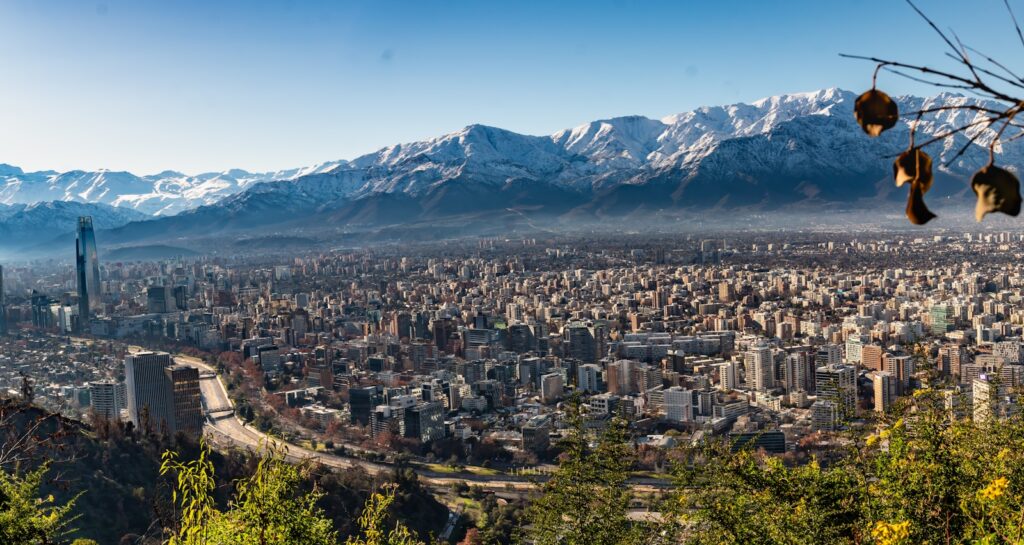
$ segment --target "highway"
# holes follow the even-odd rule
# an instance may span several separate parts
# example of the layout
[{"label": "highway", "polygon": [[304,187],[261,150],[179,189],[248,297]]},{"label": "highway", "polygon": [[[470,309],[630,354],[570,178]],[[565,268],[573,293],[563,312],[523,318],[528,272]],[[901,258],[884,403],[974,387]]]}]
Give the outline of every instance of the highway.
[{"label": "highway", "polygon": [[[359,458],[340,456],[332,453],[318,452],[272,437],[244,423],[235,413],[233,403],[214,368],[200,359],[182,354],[173,355],[175,363],[197,368],[200,372],[200,388],[204,410],[215,409],[214,413],[208,416],[204,425],[204,434],[214,442],[226,442],[234,446],[254,450],[272,441],[287,448],[286,458],[292,461],[313,460],[328,467],[344,470],[358,467],[371,475],[386,475],[394,470],[394,464],[367,461]],[[538,488],[537,481],[544,481],[544,476],[527,477],[504,474],[484,475],[469,472],[443,473],[433,471],[414,463],[409,466],[416,472],[421,483],[436,490],[447,490],[454,484],[465,484],[476,486],[506,498],[525,497]],[[659,479],[635,477],[628,480],[634,492],[640,494],[654,494],[672,486],[670,482]],[[130,346],[129,352],[145,351],[144,347]]]},{"label": "highway", "polygon": [[[356,458],[339,456],[331,453],[313,451],[292,443],[285,443],[277,438],[273,438],[242,422],[234,412],[232,402],[223,384],[217,376],[214,368],[197,358],[178,354],[174,356],[176,363],[198,368],[201,374],[200,389],[204,408],[232,408],[230,412],[225,409],[209,416],[204,427],[204,433],[213,440],[226,440],[236,446],[251,449],[255,449],[269,441],[274,441],[287,447],[287,458],[293,461],[312,459],[326,466],[339,469],[349,469],[359,467],[371,475],[388,474],[395,468],[392,464],[372,462]],[[411,466],[417,473],[422,483],[432,488],[445,489],[456,483],[467,483],[506,495],[523,496],[536,488],[536,484],[527,478],[505,475],[479,475],[471,473],[438,473],[415,466]]]}]

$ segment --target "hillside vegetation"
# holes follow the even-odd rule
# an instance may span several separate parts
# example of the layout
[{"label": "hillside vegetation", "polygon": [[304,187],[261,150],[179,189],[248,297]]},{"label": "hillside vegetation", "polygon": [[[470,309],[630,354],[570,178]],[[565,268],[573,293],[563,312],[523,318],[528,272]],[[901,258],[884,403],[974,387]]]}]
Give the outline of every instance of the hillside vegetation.
[{"label": "hillside vegetation", "polygon": [[[617,421],[595,436],[579,415],[560,445],[562,453],[558,470],[539,490],[521,521],[502,532],[490,532],[486,520],[466,534],[464,544],[509,543],[604,545],[665,543],[706,544],[1015,544],[1024,543],[1024,425],[1019,414],[976,422],[950,412],[944,395],[924,388],[902,402],[893,415],[881,417],[870,433],[835,437],[845,447],[834,459],[800,463],[748,450],[731,452],[727,444],[712,442],[681,448],[675,455],[675,487],[653,502],[656,512],[644,517],[630,516],[635,493],[626,482],[635,460],[622,423]],[[432,504],[410,473],[371,494],[367,481],[323,471],[312,463],[287,464],[281,446],[267,445],[257,456],[221,455],[202,445],[139,437],[129,429],[114,434],[55,419],[43,431],[62,440],[41,447],[52,452],[79,450],[74,460],[34,465],[5,464],[0,490],[0,543],[59,543],[86,536],[102,543],[116,543],[120,532],[146,525],[143,542],[177,545],[290,544],[409,545],[431,541],[430,524],[445,521],[446,510],[431,512]]]}]

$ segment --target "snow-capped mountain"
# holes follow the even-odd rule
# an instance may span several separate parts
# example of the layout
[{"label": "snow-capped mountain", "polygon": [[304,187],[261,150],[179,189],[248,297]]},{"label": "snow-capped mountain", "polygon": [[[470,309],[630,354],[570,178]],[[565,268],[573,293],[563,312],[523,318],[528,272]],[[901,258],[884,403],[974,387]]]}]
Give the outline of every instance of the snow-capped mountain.
[{"label": "snow-capped mountain", "polygon": [[75,231],[77,227],[77,221],[80,216],[91,216],[96,229],[113,229],[132,222],[148,219],[148,215],[129,209],[113,207],[105,204],[56,201],[34,204],[16,204],[10,205],[0,204],[0,247],[10,248],[48,241]]},{"label": "snow-capped mountain", "polygon": [[[399,225],[477,215],[493,220],[506,213],[523,217],[588,218],[640,217],[667,210],[737,208],[764,210],[802,203],[848,206],[865,200],[890,203],[898,215],[905,196],[890,181],[892,157],[908,146],[909,118],[875,140],[867,137],[853,120],[854,93],[836,89],[764,98],[751,104],[711,106],[658,119],[630,116],[595,121],[546,136],[524,135],[478,124],[429,140],[391,146],[360,157],[299,170],[257,175],[234,171],[188,177],[171,171],[140,179],[123,173],[35,173],[40,182],[10,181],[32,177],[0,164],[0,174],[21,198],[99,201],[172,216],[128,225],[114,234],[125,239],[215,234],[227,230],[280,229]],[[937,168],[935,184],[928,197],[930,203],[946,203],[970,194],[967,177],[986,162],[993,131],[985,130],[976,144],[949,166],[944,166],[969,139],[964,133],[928,146]],[[975,112],[944,111],[924,116],[917,133],[918,142],[975,119]],[[897,97],[904,115],[924,107],[983,102],[952,93],[929,98]],[[1012,167],[1024,164],[1024,141],[997,147],[997,162]]]},{"label": "snow-capped mountain", "polygon": [[90,172],[77,170],[60,173],[54,171],[24,172],[17,167],[0,163],[0,204],[29,204],[52,201],[101,203],[123,208],[130,208],[148,215],[166,216],[206,204],[212,204],[225,197],[238,192],[258,182],[292,179],[332,169],[344,164],[342,160],[304,168],[262,173],[252,173],[238,169],[189,176],[179,172],[167,171],[155,175],[137,176],[128,172],[103,170]]},{"label": "snow-capped mountain", "polygon": [[[384,195],[421,201],[424,212],[461,192],[481,198],[487,192],[514,193],[520,188],[551,190],[576,195],[579,202],[598,209],[628,192],[644,187],[650,195],[646,206],[658,208],[714,204],[780,204],[808,198],[843,201],[889,193],[889,186],[875,183],[887,178],[892,156],[908,146],[909,128],[906,121],[876,140],[865,137],[852,116],[856,94],[834,88],[820,91],[771,97],[748,104],[708,107],[655,120],[637,116],[600,120],[545,136],[523,135],[492,127],[473,125],[456,132],[425,141],[388,147],[327,170],[279,184],[259,183],[216,204],[221,209],[240,212],[262,201],[287,206],[292,200],[303,209],[313,202],[324,209]],[[941,175],[962,180],[987,161],[987,146],[995,132],[986,129],[976,145],[948,168],[943,166],[969,138],[965,134],[928,146]],[[925,116],[918,130],[918,142],[974,119],[975,112],[945,111]],[[928,99],[908,96],[898,98],[902,111],[979,101],[952,94],[944,94]],[[1016,143],[997,150],[1001,163],[1013,165],[1024,162],[1024,146]],[[475,206],[514,205],[516,201],[478,202]],[[949,184],[945,194],[957,193],[966,187]]]}]

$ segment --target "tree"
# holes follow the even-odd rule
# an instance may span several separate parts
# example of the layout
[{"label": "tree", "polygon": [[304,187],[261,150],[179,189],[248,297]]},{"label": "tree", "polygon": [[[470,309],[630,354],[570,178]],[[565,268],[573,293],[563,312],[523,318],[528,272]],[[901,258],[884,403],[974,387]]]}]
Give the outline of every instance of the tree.
[{"label": "tree", "polygon": [[[953,31],[944,32],[911,1],[907,0],[912,9],[935,31],[949,49],[946,55],[958,63],[957,71],[948,71],[881,58],[845,54],[841,56],[876,62],[871,89],[861,95],[855,103],[855,118],[869,136],[875,137],[896,125],[900,115],[896,103],[885,93],[876,88],[878,73],[883,70],[898,76],[944,89],[962,90],[987,100],[926,107],[906,116],[912,118],[908,149],[895,159],[893,172],[897,187],[910,183],[906,213],[912,224],[925,224],[936,216],[925,206],[924,195],[933,186],[932,159],[924,150],[927,146],[945,141],[961,133],[968,137],[967,142],[945,163],[948,167],[979,141],[988,141],[989,162],[973,175],[971,186],[977,198],[975,216],[979,222],[987,213],[998,212],[1017,217],[1021,207],[1019,181],[1014,174],[994,164],[997,147],[1024,136],[1024,126],[1014,119],[1024,108],[1024,100],[1017,96],[1024,87],[1024,80],[1002,63],[963,43]],[[941,112],[951,110],[969,112],[973,117],[957,121],[955,126],[921,142],[914,139],[919,125]],[[1008,1],[1004,0],[1009,15],[1023,46],[1024,36]],[[1015,132],[1006,132],[1011,126]]]},{"label": "tree", "polygon": [[387,529],[387,520],[389,508],[394,501],[396,486],[390,486],[371,495],[367,501],[358,520],[359,535],[350,537],[346,541],[346,545],[422,545],[407,527],[400,523],[396,523],[391,529]]},{"label": "tree", "polygon": [[530,526],[527,532],[528,538],[538,545],[622,545],[646,542],[628,519],[628,510],[632,495],[626,483],[632,463],[632,452],[626,441],[624,425],[617,419],[611,421],[605,431],[599,434],[596,445],[591,446],[584,419],[580,413],[578,399],[568,402],[570,427],[567,436],[559,443],[564,452],[558,468],[542,488],[542,494],[528,507],[527,516]]},{"label": "tree", "polygon": [[173,501],[180,510],[177,528],[170,529],[171,537],[167,545],[318,545],[337,543],[337,537],[331,522],[316,504],[323,495],[316,490],[300,494],[299,485],[310,466],[306,463],[292,464],[285,460],[286,450],[278,445],[268,445],[263,448],[254,473],[238,481],[234,497],[226,511],[217,511],[212,496],[214,485],[213,466],[209,458],[209,449],[203,442],[199,458],[183,463],[173,451],[165,453],[161,473],[177,475]]},{"label": "tree", "polygon": [[841,468],[823,469],[815,462],[797,467],[786,467],[781,459],[745,449],[733,454],[725,441],[689,449],[686,463],[676,468],[678,486],[675,492],[676,500],[667,503],[675,520],[682,520],[689,529],[687,543],[695,545],[760,543],[773,544],[794,544],[843,543],[858,530],[860,481],[857,475]]},{"label": "tree", "polygon": [[980,422],[950,416],[943,393],[922,388],[895,406],[892,416],[884,417],[869,436],[850,437],[856,442],[847,455],[826,468],[814,463],[788,467],[779,459],[748,450],[732,453],[725,443],[689,449],[687,459],[676,470],[679,481],[671,517],[685,523],[688,544],[722,543],[809,544],[813,543],[902,545],[911,543],[932,544],[1020,543],[1024,536],[1024,422],[1019,416]]},{"label": "tree", "polygon": [[21,476],[0,469],[0,543],[26,545],[43,545],[57,542],[71,531],[69,526],[75,519],[72,512],[77,497],[64,504],[56,503],[52,495],[41,496],[40,489],[48,469],[46,464]]}]

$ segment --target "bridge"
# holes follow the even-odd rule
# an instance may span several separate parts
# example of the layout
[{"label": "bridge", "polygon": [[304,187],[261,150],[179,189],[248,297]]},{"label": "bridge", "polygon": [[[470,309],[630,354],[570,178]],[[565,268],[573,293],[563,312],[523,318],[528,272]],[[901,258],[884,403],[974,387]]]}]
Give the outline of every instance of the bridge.
[{"label": "bridge", "polygon": [[216,414],[222,413],[226,414],[230,414],[234,412],[234,408],[229,405],[220,405],[222,406],[210,407],[205,409],[205,414],[212,417]]}]

